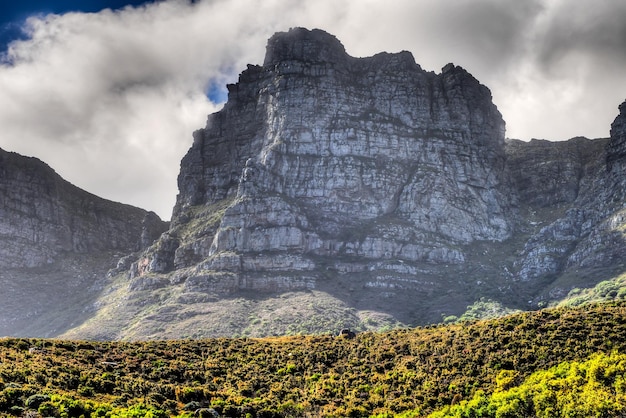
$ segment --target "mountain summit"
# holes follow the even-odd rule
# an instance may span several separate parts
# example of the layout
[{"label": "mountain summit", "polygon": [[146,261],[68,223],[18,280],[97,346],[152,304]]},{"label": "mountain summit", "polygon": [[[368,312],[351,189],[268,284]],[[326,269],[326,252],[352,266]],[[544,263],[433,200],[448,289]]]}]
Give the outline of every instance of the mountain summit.
[{"label": "mountain summit", "polygon": [[157,338],[325,332],[347,327],[366,329],[440,322],[446,315],[461,315],[469,304],[488,298],[504,309],[532,309],[562,297],[575,287],[588,287],[624,272],[625,239],[623,114],[614,122],[611,140],[578,138],[563,142],[505,140],[505,124],[488,90],[463,68],[448,63],[439,74],[422,70],[409,52],[383,53],[364,58],[351,57],[335,37],[321,30],[297,28],[270,37],[263,65],[248,65],[235,84],[228,85],[228,100],[222,110],[209,116],[205,127],[193,133],[193,144],[181,163],[179,191],[170,228],[146,249],[126,258],[108,275],[107,288],[94,305],[94,316],[64,335],[85,338]]}]

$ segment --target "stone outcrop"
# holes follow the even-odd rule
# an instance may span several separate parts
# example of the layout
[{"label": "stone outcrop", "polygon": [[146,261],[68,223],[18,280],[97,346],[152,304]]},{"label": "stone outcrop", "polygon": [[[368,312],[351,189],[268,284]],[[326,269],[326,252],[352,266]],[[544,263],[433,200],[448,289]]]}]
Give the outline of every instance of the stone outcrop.
[{"label": "stone outcrop", "polygon": [[606,155],[607,166],[610,171],[614,169],[622,174],[623,174],[625,168],[626,154],[626,101],[619,106],[620,112],[612,124],[610,132],[611,140],[607,148],[607,157]]}]

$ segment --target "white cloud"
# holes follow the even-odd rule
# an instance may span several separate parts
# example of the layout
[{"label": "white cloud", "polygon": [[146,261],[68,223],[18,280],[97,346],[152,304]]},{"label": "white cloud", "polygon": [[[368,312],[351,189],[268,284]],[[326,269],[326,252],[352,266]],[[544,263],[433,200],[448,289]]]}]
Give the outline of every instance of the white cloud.
[{"label": "white cloud", "polygon": [[267,38],[276,31],[295,26],[318,27],[337,35],[351,55],[363,56],[382,51],[410,50],[423,68],[437,71],[449,61],[461,65],[489,87],[507,123],[509,137],[563,139],[577,135],[606,136],[619,104],[626,96],[625,47],[626,8],[621,0],[579,0],[576,5],[560,0],[458,0],[450,3],[437,0],[309,0],[204,0],[193,3],[185,0],[166,0],[141,7],[90,14],[74,13],[29,19],[30,40],[12,44],[7,63],[0,67],[0,147],[41,158],[71,182],[101,196],[151,209],[167,219],[174,203],[179,162],[190,145],[192,132],[204,125],[207,114],[219,109],[203,93],[211,86],[234,81],[246,63],[262,63]]}]

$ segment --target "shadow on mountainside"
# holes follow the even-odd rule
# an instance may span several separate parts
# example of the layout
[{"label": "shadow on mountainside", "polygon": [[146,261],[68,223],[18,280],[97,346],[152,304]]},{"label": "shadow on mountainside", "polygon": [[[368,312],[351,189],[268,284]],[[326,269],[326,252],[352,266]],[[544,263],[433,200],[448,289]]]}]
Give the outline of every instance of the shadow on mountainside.
[{"label": "shadow on mountainside", "polygon": [[115,267],[119,254],[108,252],[103,252],[96,254],[71,254],[50,265],[33,268],[5,268],[0,273],[0,286],[3,290],[2,301],[0,305],[0,336],[27,337],[56,337],[91,318],[94,314],[93,304],[104,290],[103,279],[110,268]]}]

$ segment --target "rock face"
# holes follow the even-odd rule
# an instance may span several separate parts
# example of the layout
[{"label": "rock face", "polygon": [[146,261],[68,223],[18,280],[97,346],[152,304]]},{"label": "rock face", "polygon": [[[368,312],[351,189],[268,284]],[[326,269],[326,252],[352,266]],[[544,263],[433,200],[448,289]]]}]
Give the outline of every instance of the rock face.
[{"label": "rock face", "polygon": [[412,262],[464,263],[465,254],[458,246],[478,240],[502,241],[510,237],[513,229],[514,205],[504,167],[504,121],[492,102],[490,92],[462,68],[449,64],[440,75],[423,71],[408,52],[357,59],[349,56],[336,38],[319,30],[296,29],[270,38],[263,66],[250,66],[242,73],[237,84],[230,85],[228,102],[223,110],[210,116],[206,127],[194,134],[194,144],[181,163],[178,199],[173,220],[174,228],[184,228],[201,206],[224,205],[223,216],[196,239],[182,241],[172,237],[166,253],[155,252],[160,260],[141,272],[159,272],[196,266],[195,276],[215,271],[232,273],[232,288],[287,289],[315,286],[321,264],[337,272],[336,260],[343,260],[341,269],[364,270],[376,261],[386,271],[385,263]]},{"label": "rock face", "polygon": [[512,140],[507,142],[508,165],[515,183],[526,222],[523,230],[533,232],[522,251],[522,258],[516,261],[517,277],[524,282],[554,279],[569,266],[581,267],[582,259],[572,263],[568,259],[585,240],[601,219],[601,215],[597,213],[597,193],[605,188],[603,184],[606,176],[605,151],[608,140],[589,140],[585,138],[574,138],[564,142],[552,142],[540,140],[533,140],[528,143]]},{"label": "rock face", "polygon": [[623,173],[624,169],[624,164],[626,160],[626,101],[619,106],[620,113],[616,118],[612,124],[610,133],[611,139],[607,149],[607,155],[606,160],[608,169]]},{"label": "rock face", "polygon": [[[624,111],[626,102],[620,106],[621,113],[612,125],[610,140],[591,140],[576,138],[560,143],[533,140],[529,144],[511,140],[508,145],[508,163],[526,213],[527,229],[534,232],[525,244],[520,257],[515,263],[518,279],[530,285],[543,286],[547,289],[537,297],[549,300],[561,297],[574,287],[588,287],[590,283],[618,275],[626,270],[623,261],[626,257],[626,196],[624,164],[626,160]],[[542,219],[538,223],[532,219]]]},{"label": "rock face", "polygon": [[29,333],[28,326],[34,322],[36,317],[50,315],[50,311],[43,310],[42,305],[55,310],[54,304],[66,305],[68,293],[87,294],[95,276],[103,277],[111,265],[113,255],[130,253],[149,246],[168,225],[160,220],[157,215],[129,206],[101,199],[74,186],[64,180],[48,166],[39,160],[0,150],[0,280],[3,290],[0,297],[0,335]]},{"label": "rock face", "polygon": [[556,142],[534,139],[529,142],[506,140],[507,164],[516,190],[520,200],[531,207],[540,208],[571,204],[577,199],[584,184],[585,179],[593,178],[598,175],[604,164],[600,159],[607,144],[608,140],[596,140],[592,141],[585,138],[574,138],[568,141]]},{"label": "rock face", "polygon": [[[86,253],[111,250],[127,253],[139,250],[141,245],[147,247],[167,226],[156,215],[137,208],[108,201],[81,190],[62,179],[49,166],[34,158],[29,158],[0,150],[0,267],[36,267],[53,263],[65,253]],[[142,227],[145,218],[147,223]],[[142,243],[142,233],[145,237]]]}]

